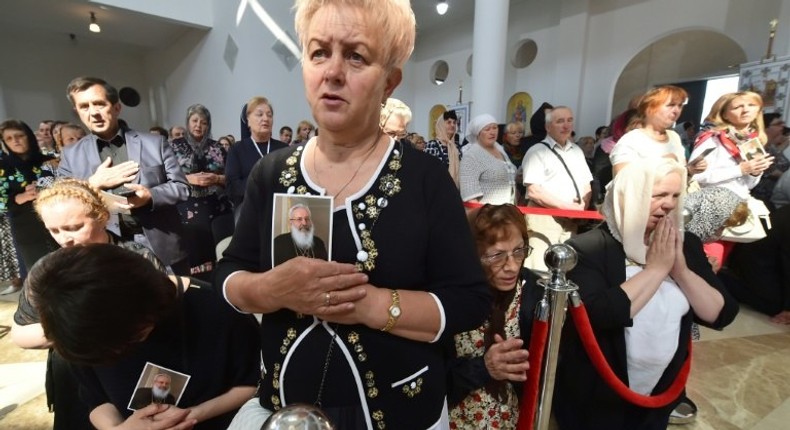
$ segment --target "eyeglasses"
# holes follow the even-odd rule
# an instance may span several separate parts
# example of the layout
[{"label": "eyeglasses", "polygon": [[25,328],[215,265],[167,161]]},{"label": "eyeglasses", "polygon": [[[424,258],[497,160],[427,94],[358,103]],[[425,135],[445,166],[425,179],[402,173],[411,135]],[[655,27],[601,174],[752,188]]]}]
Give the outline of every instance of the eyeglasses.
[{"label": "eyeglasses", "polygon": [[384,133],[397,140],[399,140],[407,137],[408,133],[405,131],[389,131],[385,130]]},{"label": "eyeglasses", "polygon": [[290,221],[303,222],[310,222],[312,218],[308,217],[300,217],[298,218],[290,218]]},{"label": "eyeglasses", "polygon": [[528,256],[531,254],[533,247],[526,245],[515,249],[510,252],[504,251],[482,256],[480,261],[490,266],[496,266],[494,267],[503,266],[508,260],[511,255],[516,262],[521,262]]}]

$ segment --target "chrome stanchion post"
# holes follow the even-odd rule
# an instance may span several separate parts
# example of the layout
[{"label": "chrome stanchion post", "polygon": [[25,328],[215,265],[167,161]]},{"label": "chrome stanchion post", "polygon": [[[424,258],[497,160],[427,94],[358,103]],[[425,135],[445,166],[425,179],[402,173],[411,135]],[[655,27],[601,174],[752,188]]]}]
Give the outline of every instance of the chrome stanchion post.
[{"label": "chrome stanchion post", "polygon": [[[544,260],[551,273],[550,278],[538,280],[538,284],[544,288],[544,296],[536,309],[536,318],[546,320],[545,315],[546,309],[550,311],[548,318],[549,322],[546,349],[546,353],[541,371],[541,381],[534,428],[540,430],[547,430],[549,426],[560,338],[566,313],[568,297],[571,293],[577,295],[578,286],[566,279],[566,273],[577,264],[577,254],[570,246],[563,244],[556,244],[549,247],[544,255]],[[540,317],[542,312],[544,317]]]}]

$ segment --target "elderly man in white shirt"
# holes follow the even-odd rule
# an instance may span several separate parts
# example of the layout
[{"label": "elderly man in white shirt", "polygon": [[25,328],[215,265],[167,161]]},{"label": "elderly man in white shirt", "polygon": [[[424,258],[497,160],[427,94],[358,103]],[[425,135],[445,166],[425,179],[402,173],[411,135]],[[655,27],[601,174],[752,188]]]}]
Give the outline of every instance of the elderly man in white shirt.
[{"label": "elderly man in white shirt", "polygon": [[[573,128],[573,112],[569,107],[561,106],[553,109],[546,114],[546,123],[547,135],[544,141],[533,146],[526,153],[523,164],[523,182],[526,188],[530,206],[571,210],[584,210],[590,202],[592,175],[586,162],[583,150],[570,139]],[[527,218],[530,234],[529,245],[534,249],[524,265],[532,270],[547,271],[544,261],[544,254],[549,245],[563,242],[576,233],[576,224],[572,219],[530,214]]]}]

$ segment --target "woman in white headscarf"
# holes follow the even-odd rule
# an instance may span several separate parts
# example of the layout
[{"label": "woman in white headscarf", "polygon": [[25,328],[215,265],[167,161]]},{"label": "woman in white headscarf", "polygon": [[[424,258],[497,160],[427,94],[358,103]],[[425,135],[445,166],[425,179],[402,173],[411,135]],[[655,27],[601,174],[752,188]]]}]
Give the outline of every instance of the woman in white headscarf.
[{"label": "woman in white headscarf", "polygon": [[469,144],[460,165],[460,188],[461,196],[464,201],[474,201],[491,204],[515,203],[516,197],[515,177],[517,168],[510,160],[501,144],[497,143],[498,126],[495,118],[487,114],[481,114],[472,119],[468,127],[469,133],[467,137]]},{"label": "woman in white headscarf", "polygon": [[[604,356],[618,378],[637,394],[647,395],[662,393],[675,381],[689,353],[688,347],[692,322],[719,329],[731,323],[739,308],[712,271],[704,254],[699,238],[690,233],[681,234],[680,198],[685,187],[686,169],[676,161],[668,158],[633,160],[622,169],[608,187],[603,209],[606,222],[596,229],[567,241],[578,252],[578,265],[569,272],[569,278],[579,285],[579,292],[585,304],[593,332]],[[595,370],[583,347],[573,323],[567,325],[561,348],[553,410],[561,429],[605,428],[610,429],[665,429],[675,402],[659,408],[646,408],[629,403],[618,395]]]}]

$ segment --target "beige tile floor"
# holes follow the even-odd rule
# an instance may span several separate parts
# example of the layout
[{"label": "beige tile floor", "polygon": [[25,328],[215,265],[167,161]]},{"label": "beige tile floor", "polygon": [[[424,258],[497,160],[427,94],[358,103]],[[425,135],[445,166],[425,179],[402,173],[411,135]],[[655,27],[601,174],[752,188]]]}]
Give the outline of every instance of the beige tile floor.
[{"label": "beige tile floor", "polygon": [[[690,396],[700,408],[698,419],[694,424],[670,427],[679,430],[767,430],[790,429],[790,339],[790,327],[772,324],[767,317],[748,309],[742,309],[736,321],[722,332],[702,329],[701,340],[694,344],[692,371],[687,389]],[[0,430],[38,430],[51,429],[53,416],[47,412],[45,396],[43,392],[43,378],[46,353],[42,351],[23,351],[10,342],[9,335],[0,337]],[[16,296],[0,296],[0,325],[9,326],[16,307]]]},{"label": "beige tile floor", "polygon": [[[53,416],[47,411],[46,397],[44,393],[44,377],[47,352],[43,351],[22,350],[11,343],[9,334],[0,336],[0,429],[7,430],[44,430],[52,428]],[[0,296],[0,327],[10,327],[16,307],[18,293],[12,295]],[[5,284],[0,289],[5,289]]]}]

